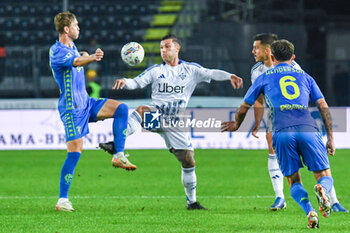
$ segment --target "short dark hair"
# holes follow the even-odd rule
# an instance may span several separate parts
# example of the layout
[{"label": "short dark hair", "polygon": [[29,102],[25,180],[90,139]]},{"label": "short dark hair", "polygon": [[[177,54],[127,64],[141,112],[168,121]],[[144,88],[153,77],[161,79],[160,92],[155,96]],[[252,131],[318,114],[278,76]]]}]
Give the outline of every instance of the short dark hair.
[{"label": "short dark hair", "polygon": [[181,45],[181,41],[180,40],[176,35],[172,34],[168,34],[162,38],[161,41],[168,39],[172,39],[173,41],[174,42],[175,42],[180,45]]},{"label": "short dark hair", "polygon": [[294,45],[290,42],[288,40],[282,39],[283,40],[278,40],[274,42],[271,46],[271,51],[273,55],[276,59],[278,61],[287,61],[291,59],[294,53]]},{"label": "short dark hair", "polygon": [[270,33],[260,33],[262,34],[258,34],[253,37],[253,40],[256,41],[261,41],[261,44],[266,45],[270,45],[271,47],[271,44],[277,40],[278,40],[278,36],[276,34]]}]

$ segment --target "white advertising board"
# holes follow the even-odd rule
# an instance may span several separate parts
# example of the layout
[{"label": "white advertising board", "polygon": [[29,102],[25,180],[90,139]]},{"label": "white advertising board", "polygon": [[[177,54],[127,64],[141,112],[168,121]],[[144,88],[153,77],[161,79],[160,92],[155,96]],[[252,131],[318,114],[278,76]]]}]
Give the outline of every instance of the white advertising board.
[{"label": "white advertising board", "polygon": [[[0,150],[51,149],[66,149],[64,129],[57,110],[37,109],[39,110],[0,110]],[[265,138],[265,130],[263,126],[258,134],[259,138],[252,137],[249,131],[253,124],[253,111],[250,110],[242,127],[242,132],[226,133],[221,133],[219,128],[207,130],[202,130],[192,129],[190,133],[194,148],[240,149],[264,149],[268,147]],[[336,109],[331,110],[334,121],[333,124],[336,146],[338,148],[350,148],[349,137],[350,139],[349,116],[350,108]],[[96,149],[99,143],[112,140],[112,119],[89,124],[90,133],[84,139],[84,149]],[[163,140],[158,134],[145,131],[139,131],[127,138],[126,149],[155,149],[166,148]],[[206,111],[220,113],[221,118],[224,122],[233,119],[235,110],[226,108],[216,109],[191,109],[190,111],[193,116],[199,115]],[[316,120],[320,124],[320,119]],[[132,108],[129,113],[133,112]]]}]

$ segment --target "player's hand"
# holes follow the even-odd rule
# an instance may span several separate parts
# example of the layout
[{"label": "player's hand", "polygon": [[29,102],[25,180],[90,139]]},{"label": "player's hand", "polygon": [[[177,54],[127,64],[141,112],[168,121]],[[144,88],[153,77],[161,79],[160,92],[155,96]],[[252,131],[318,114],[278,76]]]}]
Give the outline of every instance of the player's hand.
[{"label": "player's hand", "polygon": [[243,82],[242,78],[239,77],[233,74],[231,76],[231,84],[234,89],[242,88],[243,86]]},{"label": "player's hand", "polygon": [[104,52],[99,48],[97,49],[96,50],[96,51],[94,55],[95,56],[95,60],[97,61],[101,61],[104,55]]},{"label": "player's hand", "polygon": [[326,147],[328,154],[331,154],[329,155],[334,156],[335,152],[335,145],[333,140],[327,140]]},{"label": "player's hand", "polygon": [[257,136],[258,130],[259,132],[260,125],[257,125],[255,124],[252,130],[252,136],[256,137],[254,138],[259,138],[259,136]]},{"label": "player's hand", "polygon": [[125,86],[125,81],[121,79],[117,79],[119,80],[116,80],[113,86],[113,89],[118,89],[116,90],[123,89]]},{"label": "player's hand", "polygon": [[233,132],[231,131],[236,131],[238,128],[237,123],[234,121],[230,121],[228,122],[223,122],[221,125],[221,132],[229,131]]}]

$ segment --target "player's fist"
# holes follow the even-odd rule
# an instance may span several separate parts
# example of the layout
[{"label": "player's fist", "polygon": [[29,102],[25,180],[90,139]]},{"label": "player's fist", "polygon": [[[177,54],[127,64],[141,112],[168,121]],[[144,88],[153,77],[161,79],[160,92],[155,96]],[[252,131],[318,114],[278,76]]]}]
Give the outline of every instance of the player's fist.
[{"label": "player's fist", "polygon": [[123,79],[120,79],[116,80],[113,86],[113,89],[118,89],[116,90],[123,89],[125,86],[125,81]]},{"label": "player's fist", "polygon": [[96,62],[97,61],[101,61],[104,55],[104,53],[99,47],[97,50],[96,48],[95,57]]},{"label": "player's fist", "polygon": [[326,147],[328,154],[331,154],[329,155],[334,156],[335,152],[335,145],[333,140],[329,140],[328,138],[326,145]]}]

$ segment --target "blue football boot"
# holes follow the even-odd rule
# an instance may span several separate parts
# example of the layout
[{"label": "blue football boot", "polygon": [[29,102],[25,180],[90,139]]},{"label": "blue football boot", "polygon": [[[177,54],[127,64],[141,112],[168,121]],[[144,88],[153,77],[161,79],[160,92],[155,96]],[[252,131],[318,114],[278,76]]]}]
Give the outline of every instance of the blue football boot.
[{"label": "blue football boot", "polygon": [[277,197],[275,201],[271,207],[270,205],[270,210],[273,211],[282,210],[280,209],[285,209],[287,205],[286,204],[285,199],[281,198],[282,197]]},{"label": "blue football boot", "polygon": [[339,203],[334,203],[332,206],[332,211],[335,212],[343,212],[347,213],[350,212],[346,209],[338,202]]}]

